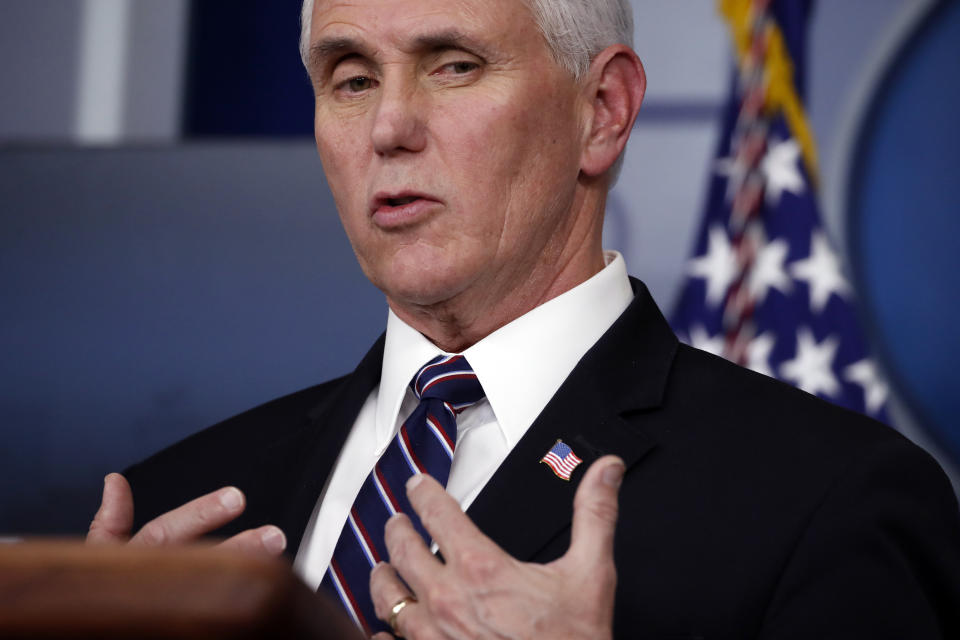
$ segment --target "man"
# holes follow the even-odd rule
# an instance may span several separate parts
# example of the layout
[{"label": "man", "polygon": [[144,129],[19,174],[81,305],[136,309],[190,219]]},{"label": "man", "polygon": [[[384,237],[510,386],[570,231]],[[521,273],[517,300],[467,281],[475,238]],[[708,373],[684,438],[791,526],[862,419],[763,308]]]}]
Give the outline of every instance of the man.
[{"label": "man", "polygon": [[[953,637],[960,632],[960,526],[954,496],[935,462],[887,428],[677,343],[641,282],[628,280],[622,257],[601,251],[604,203],[643,96],[645,72],[629,45],[632,29],[628,3],[616,0],[318,0],[304,3],[304,56],[316,96],[316,143],[345,228],[365,274],[385,293],[391,310],[386,332],[352,375],[282,398],[202,432],[129,470],[134,495],[121,476],[109,476],[91,539],[143,543],[183,542],[218,528],[232,547],[278,552],[286,545],[307,584],[330,589],[368,632],[379,628],[376,617],[407,637],[764,637]],[[430,469],[414,450],[413,423],[449,440],[445,487],[424,474],[390,488],[389,457],[400,450],[414,468]],[[426,410],[433,367],[463,364],[450,375],[478,383],[486,397]],[[366,515],[363,505],[374,490],[406,515]],[[360,581],[348,575],[348,543],[359,546]],[[564,459],[556,469],[540,463],[550,451]]]}]

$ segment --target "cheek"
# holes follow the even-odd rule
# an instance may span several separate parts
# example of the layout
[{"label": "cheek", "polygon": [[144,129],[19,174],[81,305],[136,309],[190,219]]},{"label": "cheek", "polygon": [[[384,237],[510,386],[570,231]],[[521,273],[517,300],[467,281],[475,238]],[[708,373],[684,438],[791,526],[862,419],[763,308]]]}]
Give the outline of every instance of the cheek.
[{"label": "cheek", "polygon": [[526,136],[527,125],[510,106],[491,101],[488,95],[475,100],[470,100],[435,112],[431,129],[440,153],[441,166],[439,170],[455,183],[455,193],[459,197],[470,198],[464,205],[488,208],[503,207],[515,181],[522,178],[529,150],[517,142]]},{"label": "cheek", "polygon": [[485,253],[513,252],[516,248],[542,244],[542,236],[549,235],[556,224],[561,224],[560,213],[569,206],[578,169],[573,112],[569,96],[556,94],[548,85],[528,86],[523,92],[499,91],[486,86],[484,92],[435,111],[432,130],[444,161],[443,174],[452,181],[460,210],[470,217],[460,219],[456,234],[465,242],[468,236]]},{"label": "cheek", "polygon": [[357,135],[352,135],[349,128],[337,127],[317,127],[316,136],[318,152],[329,187],[342,216],[352,215],[357,208],[364,209],[366,206],[363,176],[367,156],[361,147],[363,139]]},{"label": "cheek", "polygon": [[[472,121],[460,124],[464,150],[463,161],[468,168],[469,186],[484,191],[483,197],[500,205],[510,217],[537,215],[535,210],[553,206],[553,200],[566,196],[579,171],[579,156],[574,123],[571,110],[535,97],[506,104],[491,105],[472,113]],[[557,102],[564,100],[566,96],[557,96]]]},{"label": "cheek", "polygon": [[481,132],[478,145],[488,150],[490,158],[503,173],[512,176],[518,176],[518,168],[524,173],[535,172],[546,163],[554,167],[570,164],[573,160],[575,132],[571,97],[545,83],[523,85],[521,92],[510,95],[505,95],[498,101],[479,108],[477,113],[472,114]]}]

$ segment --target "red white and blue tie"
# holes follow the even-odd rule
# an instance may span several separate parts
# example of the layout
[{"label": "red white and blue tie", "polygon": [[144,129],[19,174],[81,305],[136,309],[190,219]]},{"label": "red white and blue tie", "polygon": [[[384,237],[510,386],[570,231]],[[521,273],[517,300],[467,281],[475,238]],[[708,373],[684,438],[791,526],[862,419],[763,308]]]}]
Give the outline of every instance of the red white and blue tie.
[{"label": "red white and blue tie", "polygon": [[384,529],[387,519],[398,512],[405,513],[429,545],[430,537],[406,499],[405,482],[415,473],[428,473],[445,486],[450,472],[457,432],[456,417],[463,410],[481,400],[485,395],[478,380],[463,355],[437,356],[421,368],[409,384],[420,402],[385,451],[360,489],[337,543],[330,565],[321,583],[321,589],[325,589],[341,602],[359,626],[369,635],[390,628],[376,618],[369,591],[369,577],[372,567],[382,559],[388,559],[384,539]]}]

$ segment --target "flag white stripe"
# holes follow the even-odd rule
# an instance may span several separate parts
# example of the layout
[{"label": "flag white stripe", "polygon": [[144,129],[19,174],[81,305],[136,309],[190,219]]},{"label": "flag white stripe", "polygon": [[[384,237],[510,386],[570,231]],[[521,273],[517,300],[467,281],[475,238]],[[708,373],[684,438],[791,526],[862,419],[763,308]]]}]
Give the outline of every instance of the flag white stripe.
[{"label": "flag white stripe", "polygon": [[549,465],[556,473],[565,479],[569,479],[572,472],[583,461],[571,452],[562,458],[552,451],[550,451],[544,456],[543,461]]},{"label": "flag white stripe", "polygon": [[545,458],[545,461],[549,463],[553,466],[560,469],[566,470],[566,465],[558,458],[554,455],[550,455]]},{"label": "flag white stripe", "polygon": [[571,470],[579,464],[580,460],[572,461],[566,458],[562,458],[551,452],[546,455],[557,464],[565,468],[569,468]]}]

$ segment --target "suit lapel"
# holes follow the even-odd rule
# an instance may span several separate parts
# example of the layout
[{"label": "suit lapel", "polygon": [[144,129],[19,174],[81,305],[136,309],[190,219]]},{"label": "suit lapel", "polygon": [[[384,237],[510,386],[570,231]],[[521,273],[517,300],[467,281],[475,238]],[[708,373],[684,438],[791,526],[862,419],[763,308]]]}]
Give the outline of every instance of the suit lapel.
[{"label": "suit lapel", "polygon": [[[527,561],[568,526],[571,521],[573,496],[586,468],[602,455],[615,454],[624,460],[629,472],[657,443],[640,428],[637,419],[624,419],[629,415],[654,409],[660,405],[671,365],[677,348],[677,341],[642,282],[631,279],[636,299],[580,362],[466,512],[483,531],[515,558]],[[558,438],[568,444],[583,461],[567,482],[559,478],[540,460]]]},{"label": "suit lapel", "polygon": [[292,496],[285,504],[279,524],[288,537],[287,553],[292,556],[296,553],[309,520],[338,456],[362,406],[371,391],[380,382],[385,336],[381,335],[352,374],[347,377],[331,399],[312,411],[304,438],[297,441],[295,450],[290,451],[291,469],[294,469],[293,485],[285,495]]}]

